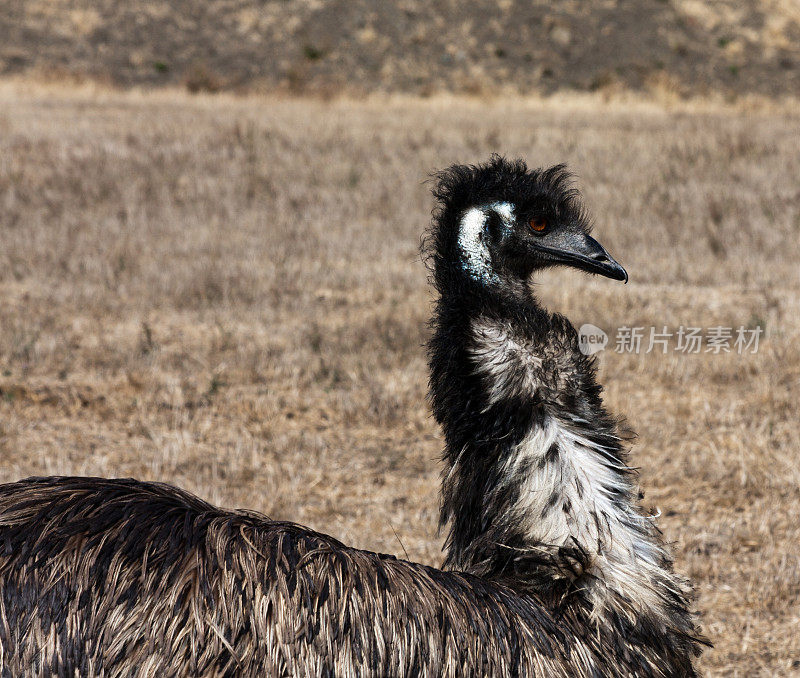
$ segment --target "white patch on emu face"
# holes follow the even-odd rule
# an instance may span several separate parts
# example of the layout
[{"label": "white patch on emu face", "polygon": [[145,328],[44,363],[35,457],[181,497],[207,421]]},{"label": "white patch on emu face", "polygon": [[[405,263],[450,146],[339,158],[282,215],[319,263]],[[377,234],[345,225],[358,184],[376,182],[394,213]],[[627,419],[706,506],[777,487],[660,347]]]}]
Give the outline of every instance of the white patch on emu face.
[{"label": "white patch on emu face", "polygon": [[464,267],[473,278],[485,283],[499,283],[499,278],[493,269],[491,258],[485,239],[485,225],[490,211],[497,213],[502,219],[507,228],[511,229],[514,218],[514,211],[511,203],[497,202],[483,206],[470,208],[461,216],[458,242],[462,257]]},{"label": "white patch on emu face", "polygon": [[514,218],[514,209],[513,205],[507,202],[494,202],[489,205],[488,208],[494,211],[501,216],[506,224],[510,226],[513,222]]},{"label": "white patch on emu face", "polygon": [[515,337],[510,326],[480,318],[473,323],[473,341],[470,352],[475,362],[475,371],[484,378],[488,396],[489,407],[505,398],[535,393],[539,385],[531,369],[542,366],[542,359],[535,355],[532,346],[522,339]]}]

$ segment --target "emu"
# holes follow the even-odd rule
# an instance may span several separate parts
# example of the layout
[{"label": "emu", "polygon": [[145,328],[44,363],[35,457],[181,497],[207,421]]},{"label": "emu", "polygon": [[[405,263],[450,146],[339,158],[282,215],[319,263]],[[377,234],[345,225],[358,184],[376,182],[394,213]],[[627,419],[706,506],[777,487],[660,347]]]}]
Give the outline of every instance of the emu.
[{"label": "emu", "polygon": [[589,234],[588,219],[563,165],[540,171],[496,156],[481,166],[455,166],[439,174],[434,193],[439,202],[426,243],[437,299],[429,348],[431,409],[445,436],[440,522],[447,532],[443,570],[348,547],[331,537],[245,511],[222,510],[174,487],[157,483],[93,478],[32,478],[0,487],[0,674],[36,676],[429,676],[682,677],[695,675],[694,660],[705,641],[695,626],[688,583],[673,571],[672,558],[652,517],[643,513],[618,424],[604,408],[593,362],[579,351],[576,332],[564,317],[549,313],[536,302],[527,280],[544,267],[563,265],[625,281],[627,273]]}]

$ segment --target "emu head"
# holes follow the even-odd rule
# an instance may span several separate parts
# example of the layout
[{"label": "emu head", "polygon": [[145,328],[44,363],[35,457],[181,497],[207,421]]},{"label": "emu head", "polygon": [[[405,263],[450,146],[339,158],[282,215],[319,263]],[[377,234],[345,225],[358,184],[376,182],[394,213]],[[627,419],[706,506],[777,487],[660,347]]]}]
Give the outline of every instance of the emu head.
[{"label": "emu head", "polygon": [[547,169],[529,170],[523,160],[511,161],[494,155],[488,163],[474,166],[456,165],[437,174],[438,182],[433,192],[440,205],[435,214],[431,241],[435,279],[439,287],[470,280],[483,286],[517,288],[526,287],[529,276],[535,271],[556,265],[565,265],[626,282],[628,277],[624,268],[591,236],[589,220],[571,183],[571,176],[563,164]]}]

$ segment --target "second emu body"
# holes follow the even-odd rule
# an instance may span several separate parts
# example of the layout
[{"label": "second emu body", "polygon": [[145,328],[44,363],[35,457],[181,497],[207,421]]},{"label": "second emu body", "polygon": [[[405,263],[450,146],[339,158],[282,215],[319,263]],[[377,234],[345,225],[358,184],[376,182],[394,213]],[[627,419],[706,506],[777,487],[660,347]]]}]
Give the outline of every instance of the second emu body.
[{"label": "second emu body", "polygon": [[456,166],[440,175],[435,193],[440,202],[428,242],[438,297],[430,349],[432,409],[445,434],[441,522],[448,532],[444,570],[347,547],[328,536],[250,513],[221,510],[168,485],[90,478],[41,478],[0,486],[0,675],[58,676],[428,676],[679,677],[695,675],[693,662],[701,643],[689,607],[689,585],[672,570],[672,559],[653,520],[639,509],[635,481],[614,421],[604,409],[592,361],[579,352],[576,332],[567,320],[544,310],[531,294],[527,278],[538,269],[561,263],[622,280],[627,274],[588,233],[587,221],[563,168],[529,171],[524,164],[496,158],[481,167]]}]

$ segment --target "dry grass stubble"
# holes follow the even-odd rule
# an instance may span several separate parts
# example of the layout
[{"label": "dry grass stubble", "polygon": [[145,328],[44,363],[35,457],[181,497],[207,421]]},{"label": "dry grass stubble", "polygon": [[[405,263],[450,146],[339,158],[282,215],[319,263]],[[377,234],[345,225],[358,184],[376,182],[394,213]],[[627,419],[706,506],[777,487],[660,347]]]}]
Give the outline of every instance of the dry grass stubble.
[{"label": "dry grass stubble", "polygon": [[567,271],[547,275],[538,287],[543,298],[578,324],[589,321],[612,331],[619,326],[765,326],[758,355],[601,354],[601,369],[610,408],[626,415],[640,435],[633,451],[648,503],[663,509],[661,525],[678,550],[678,568],[695,578],[706,630],[717,645],[702,661],[710,676],[800,675],[800,486],[797,402],[800,397],[800,218],[798,118],[789,113],[586,104],[586,100],[489,104],[460,99],[319,102],[100,93],[95,95],[3,86],[0,93],[0,441],[3,481],[35,474],[91,474],[171,481],[222,505],[247,507],[312,526],[359,546],[436,564],[441,554],[436,533],[439,433],[428,415],[423,348],[431,299],[417,248],[432,205],[423,179],[432,167],[484,159],[492,150],[525,157],[536,166],[566,161],[577,171],[600,238],[632,273],[627,288]]}]

